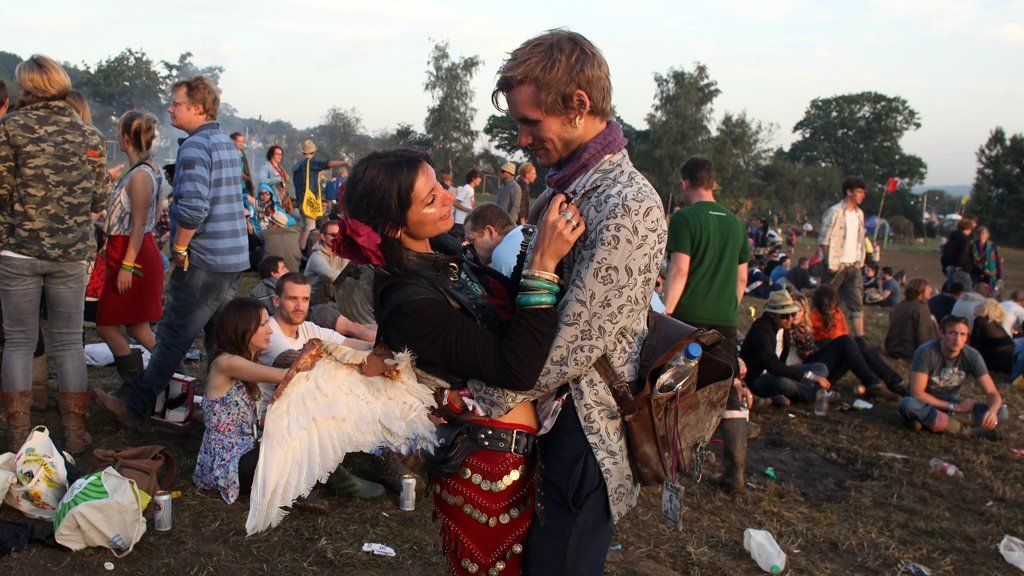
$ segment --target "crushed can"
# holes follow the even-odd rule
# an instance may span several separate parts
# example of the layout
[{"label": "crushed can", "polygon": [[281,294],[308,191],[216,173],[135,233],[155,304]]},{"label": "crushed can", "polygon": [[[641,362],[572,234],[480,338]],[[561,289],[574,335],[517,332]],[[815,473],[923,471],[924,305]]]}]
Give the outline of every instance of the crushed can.
[{"label": "crushed can", "polygon": [[171,493],[167,491],[158,491],[152,499],[152,503],[154,507],[154,528],[158,531],[168,531],[172,529],[173,524],[172,509],[173,499]]},{"label": "crushed can", "polygon": [[403,511],[411,511],[415,510],[416,492],[416,476],[412,474],[403,474],[401,480],[401,491],[399,501],[399,509]]}]

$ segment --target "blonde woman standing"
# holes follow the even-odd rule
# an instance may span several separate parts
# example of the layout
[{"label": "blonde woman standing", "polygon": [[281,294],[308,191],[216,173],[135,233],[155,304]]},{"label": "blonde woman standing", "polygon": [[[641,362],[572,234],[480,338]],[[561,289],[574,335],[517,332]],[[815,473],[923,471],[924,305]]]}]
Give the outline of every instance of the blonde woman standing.
[{"label": "blonde woman standing", "polygon": [[66,99],[71,88],[70,78],[61,66],[46,56],[34,55],[19,64],[14,73],[23,95],[17,110],[0,118],[0,299],[4,312],[3,391],[0,396],[9,425],[8,448],[18,450],[30,430],[32,359],[38,336],[40,300],[45,292],[48,319],[46,325],[48,354],[55,360],[60,388],[58,403],[62,415],[67,451],[82,452],[90,441],[84,427],[89,398],[82,342],[86,262],[94,254],[91,214],[101,211],[108,197],[104,144],[96,131],[83,122]]},{"label": "blonde woman standing", "polygon": [[161,170],[149,156],[156,133],[157,119],[152,114],[130,110],[120,118],[118,131],[120,148],[128,157],[131,167],[119,180],[108,205],[106,223],[107,242],[105,251],[106,275],[97,313],[97,331],[113,352],[117,371],[127,385],[143,370],[141,350],[131,348],[121,331],[123,325],[129,335],[150,351],[155,344],[155,336],[149,325],[161,318],[164,273],[162,259],[152,233],[156,223],[158,200],[162,182]]}]

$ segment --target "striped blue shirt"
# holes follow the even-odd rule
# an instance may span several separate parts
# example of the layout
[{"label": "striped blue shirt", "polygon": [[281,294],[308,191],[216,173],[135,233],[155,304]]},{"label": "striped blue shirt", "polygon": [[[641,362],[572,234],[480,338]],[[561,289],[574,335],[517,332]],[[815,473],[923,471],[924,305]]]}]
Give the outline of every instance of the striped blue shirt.
[{"label": "striped blue shirt", "polygon": [[249,268],[247,234],[240,190],[242,185],[240,156],[233,142],[221,131],[218,122],[208,122],[179,142],[174,177],[173,201],[170,207],[172,238],[178,226],[196,231],[190,243],[190,265],[220,272],[241,272]]}]

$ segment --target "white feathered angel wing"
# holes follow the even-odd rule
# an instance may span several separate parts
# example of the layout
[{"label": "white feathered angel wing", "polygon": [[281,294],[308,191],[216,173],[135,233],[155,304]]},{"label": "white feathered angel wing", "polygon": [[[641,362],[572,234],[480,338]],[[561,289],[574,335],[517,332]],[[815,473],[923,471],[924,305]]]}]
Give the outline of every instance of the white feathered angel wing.
[{"label": "white feathered angel wing", "polygon": [[307,494],[317,482],[325,481],[349,452],[367,452],[387,447],[404,454],[419,448],[432,451],[437,444],[434,425],[428,420],[428,413],[435,404],[431,388],[417,381],[409,352],[396,354],[391,369],[384,376],[368,377],[361,374],[359,366],[369,353],[312,339],[303,348],[300,356],[278,388],[266,416],[258,462],[252,487],[246,531],[250,535],[277,525],[287,513],[282,507],[288,507],[299,497]]}]

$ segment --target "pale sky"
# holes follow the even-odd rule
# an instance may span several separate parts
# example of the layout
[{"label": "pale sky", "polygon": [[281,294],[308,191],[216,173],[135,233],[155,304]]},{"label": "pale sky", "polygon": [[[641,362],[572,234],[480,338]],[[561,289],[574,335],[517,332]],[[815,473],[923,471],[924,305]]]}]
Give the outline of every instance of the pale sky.
[{"label": "pale sky", "polygon": [[188,2],[166,3],[5,0],[1,49],[25,56],[39,51],[60,60],[93,64],[128,47],[141,48],[153,59],[175,61],[181,52],[192,51],[197,65],[224,65],[223,98],[246,116],[288,120],[301,129],[316,124],[330,106],[357,109],[370,133],[407,122],[421,130],[430,99],[422,87],[432,40],[449,40],[453,55],[479,55],[485,63],[475,79],[478,130],[494,110],[489,100],[497,68],[506,54],[526,39],[549,28],[566,26],[587,36],[603,51],[611,66],[614,105],[627,122],[642,128],[654,93],[653,73],[704,62],[721,90],[714,113],[746,111],[751,117],[777,125],[773,144],[789,146],[793,128],[812,98],[869,90],[904,97],[920,114],[922,128],[903,139],[904,148],[928,162],[928,185],[970,184],[975,176],[975,152],[996,125],[1014,134],[1024,130],[1024,1],[902,0],[824,3],[805,0],[750,0],[653,2],[644,0],[569,2],[521,0],[513,2],[379,0],[372,2],[305,0],[286,2]]}]

